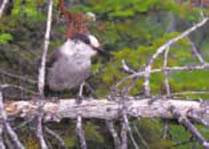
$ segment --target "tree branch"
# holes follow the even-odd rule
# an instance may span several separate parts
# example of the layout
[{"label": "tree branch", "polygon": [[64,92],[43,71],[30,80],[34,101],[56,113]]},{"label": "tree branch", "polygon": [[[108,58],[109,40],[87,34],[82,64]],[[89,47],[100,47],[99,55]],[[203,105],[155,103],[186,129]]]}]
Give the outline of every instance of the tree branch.
[{"label": "tree branch", "polygon": [[86,140],[85,139],[84,130],[82,128],[82,116],[81,118],[80,113],[77,117],[76,128],[76,133],[78,137],[79,141],[79,142],[81,149],[87,149]]},{"label": "tree branch", "polygon": [[120,149],[121,143],[121,141],[115,128],[114,129],[114,125],[113,121],[108,121],[107,119],[106,124],[106,125],[111,134],[113,138],[114,144],[115,149]]},{"label": "tree branch", "polygon": [[203,58],[202,56],[198,51],[195,45],[196,44],[189,39],[191,38],[188,38],[189,42],[190,42],[192,47],[192,51],[193,51],[196,57],[197,57],[201,64],[206,64],[207,63]]},{"label": "tree branch", "polygon": [[169,81],[168,76],[169,78],[168,72],[165,68],[167,67],[168,55],[170,47],[169,49],[169,46],[165,52],[164,57],[163,69],[164,71],[164,84],[166,88],[166,93],[168,97],[169,97],[171,93],[170,88]]},{"label": "tree branch", "polygon": [[[0,87],[0,113],[2,120],[3,125],[6,130],[12,141],[15,146],[15,148],[20,149],[24,149],[24,147],[19,140],[18,137],[10,125],[8,121],[7,123],[7,115],[4,109],[3,101],[3,97],[2,92]],[[1,147],[5,148],[4,147],[3,142],[1,142]]]},{"label": "tree branch", "polygon": [[205,22],[207,22],[209,18],[207,17],[205,18],[200,22],[196,24],[195,25],[188,29],[178,36],[170,40],[163,45],[159,48],[157,50],[154,54],[149,60],[147,66],[145,68],[145,80],[144,84],[145,90],[145,94],[146,96],[150,96],[150,76],[152,68],[152,65],[155,59],[163,52],[168,48],[174,43],[183,38],[187,36],[194,31],[205,24],[207,23]]},{"label": "tree branch", "polygon": [[67,149],[67,145],[66,147],[64,140],[56,133],[47,127],[45,125],[44,129],[47,133],[55,138],[56,138],[56,141],[57,139],[60,144],[62,149]]},{"label": "tree branch", "polygon": [[2,18],[3,12],[7,3],[8,3],[8,0],[3,0],[2,4],[0,8],[0,20]]},{"label": "tree branch", "polygon": [[[185,71],[200,70],[205,70],[209,69],[209,64],[203,64],[199,65],[193,65],[181,66],[167,67],[156,69],[152,69],[150,73],[157,73],[161,72],[160,73],[164,71]],[[144,77],[145,77],[146,73],[145,71],[141,71],[136,73],[135,73],[127,76],[123,78],[123,79],[116,84],[116,88],[117,87],[121,85],[126,81],[129,79]]]},{"label": "tree branch", "polygon": [[39,69],[38,83],[38,87],[40,95],[44,95],[45,78],[46,68],[46,61],[48,49],[49,42],[50,36],[51,27],[52,17],[53,0],[49,0],[48,12],[47,23],[46,32],[45,34],[44,45],[41,61],[41,65]]},{"label": "tree branch", "polygon": [[[44,113],[44,121],[58,121],[64,118],[76,119],[77,115],[81,114],[83,118],[91,118],[104,119],[108,120],[117,119],[122,116],[121,113],[121,108],[122,108],[120,103],[114,101],[110,101],[106,99],[89,100],[84,100],[79,106],[76,102],[76,99],[65,99],[63,100],[61,99],[56,102],[51,102],[50,100],[44,101],[43,109]],[[200,118],[204,119],[208,121],[207,117],[209,114],[209,105],[198,101],[192,101],[176,100],[172,99],[164,100],[164,98],[156,98],[154,102],[150,103],[153,99],[151,98],[146,98],[140,99],[137,97],[129,97],[129,100],[124,103],[127,105],[127,115],[131,117],[138,117],[151,118],[158,117],[168,119],[173,119],[172,114],[168,108],[172,105],[179,108],[178,109],[185,117],[192,108],[192,114],[198,114]],[[38,109],[39,105],[31,101],[15,101],[5,104],[5,109],[8,115],[8,116],[12,116],[23,117],[30,116],[36,113]]]},{"label": "tree branch", "polygon": [[209,149],[209,142],[202,136],[198,130],[186,117],[181,114],[181,113],[176,107],[172,106],[171,105],[170,109],[175,118],[180,122],[178,123],[182,123],[192,134],[205,148],[205,149]]},{"label": "tree branch", "polygon": [[1,69],[0,70],[0,74],[6,76],[10,78],[19,80],[24,82],[29,83],[33,85],[36,85],[37,83],[37,81],[26,78],[26,77],[13,74]]},{"label": "tree branch", "polygon": [[[44,46],[41,61],[41,65],[39,69],[38,83],[38,87],[39,93],[40,94],[42,98],[40,99],[43,99],[44,95],[45,80],[46,68],[46,61],[48,49],[50,35],[52,19],[52,18],[53,0],[48,0],[48,10],[47,23],[45,35],[44,44]],[[43,101],[39,100],[39,108],[37,118],[37,129],[36,133],[37,137],[39,140],[42,149],[48,149],[48,147],[44,139],[43,134],[42,120],[44,113],[43,109],[42,109],[44,105]]]}]

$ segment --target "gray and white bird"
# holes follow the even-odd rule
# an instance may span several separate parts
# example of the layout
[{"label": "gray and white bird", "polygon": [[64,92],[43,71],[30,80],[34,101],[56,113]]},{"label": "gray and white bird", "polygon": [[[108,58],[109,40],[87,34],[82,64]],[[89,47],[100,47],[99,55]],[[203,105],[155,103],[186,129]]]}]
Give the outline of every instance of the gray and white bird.
[{"label": "gray and white bird", "polygon": [[96,37],[92,35],[80,34],[78,34],[73,37],[72,38],[67,40],[59,49],[54,51],[52,54],[50,59],[51,63],[50,67],[48,68],[47,83],[50,90],[57,91],[62,91],[67,89],[68,90],[77,87],[83,83],[90,76],[91,72],[90,73],[91,65],[91,58],[97,54],[100,49],[100,45]]}]

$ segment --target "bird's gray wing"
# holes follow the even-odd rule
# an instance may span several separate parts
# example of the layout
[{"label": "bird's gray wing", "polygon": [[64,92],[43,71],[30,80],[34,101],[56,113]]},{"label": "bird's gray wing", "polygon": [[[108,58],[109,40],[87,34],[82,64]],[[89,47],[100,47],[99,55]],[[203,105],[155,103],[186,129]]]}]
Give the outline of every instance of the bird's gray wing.
[{"label": "bird's gray wing", "polygon": [[53,90],[57,90],[57,91],[66,89],[70,89],[80,85],[83,82],[89,77],[90,73],[90,60],[84,61],[84,62],[73,58],[69,58],[65,57],[61,59],[58,59],[49,70],[48,77],[48,81],[49,87]]},{"label": "bird's gray wing", "polygon": [[61,55],[60,49],[56,49],[52,51],[49,55],[47,59],[46,65],[48,69],[49,68],[53,66],[51,65],[53,65],[56,60],[57,62],[57,60]]}]

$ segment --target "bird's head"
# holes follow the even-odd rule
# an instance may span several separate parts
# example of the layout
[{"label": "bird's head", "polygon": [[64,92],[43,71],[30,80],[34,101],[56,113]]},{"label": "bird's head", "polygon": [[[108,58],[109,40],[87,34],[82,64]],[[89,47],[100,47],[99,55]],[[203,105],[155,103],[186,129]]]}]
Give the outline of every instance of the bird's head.
[{"label": "bird's head", "polygon": [[83,46],[79,48],[79,52],[81,52],[86,55],[89,55],[90,57],[95,56],[98,52],[102,52],[103,51],[100,47],[100,44],[97,38],[94,36],[90,34],[86,35],[87,34],[79,34],[75,35],[72,39],[72,40],[76,40],[75,41],[78,45]]},{"label": "bird's head", "polygon": [[62,53],[69,56],[76,55],[80,55],[90,57],[94,56],[98,53],[99,53],[106,56],[107,54],[100,46],[98,39],[94,36],[90,34],[77,34],[71,38],[67,40],[61,48]]},{"label": "bird's head", "polygon": [[89,40],[88,44],[94,48],[95,48],[96,51],[96,48],[100,48],[100,46],[99,42],[96,37],[90,34],[90,35],[87,36],[88,40]]},{"label": "bird's head", "polygon": [[89,44],[92,48],[95,52],[96,50],[96,53],[98,53],[104,56],[110,57],[109,56],[109,54],[102,49],[104,48],[101,48],[100,44],[96,37],[90,34],[91,35],[86,36],[88,37],[88,41],[87,44]]}]

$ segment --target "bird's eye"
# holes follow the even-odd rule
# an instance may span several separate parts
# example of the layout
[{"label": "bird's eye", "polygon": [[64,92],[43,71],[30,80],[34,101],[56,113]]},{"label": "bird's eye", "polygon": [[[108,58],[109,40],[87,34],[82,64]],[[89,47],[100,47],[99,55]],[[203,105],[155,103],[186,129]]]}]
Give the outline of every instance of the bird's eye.
[{"label": "bird's eye", "polygon": [[90,40],[87,38],[86,37],[83,41],[85,42],[83,43],[90,44]]},{"label": "bird's eye", "polygon": [[89,37],[83,34],[77,34],[71,38],[76,41],[78,41],[79,40],[87,44],[90,44],[90,39],[88,38]]}]

